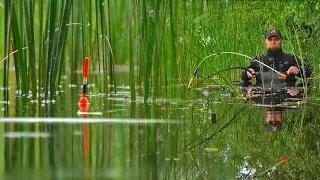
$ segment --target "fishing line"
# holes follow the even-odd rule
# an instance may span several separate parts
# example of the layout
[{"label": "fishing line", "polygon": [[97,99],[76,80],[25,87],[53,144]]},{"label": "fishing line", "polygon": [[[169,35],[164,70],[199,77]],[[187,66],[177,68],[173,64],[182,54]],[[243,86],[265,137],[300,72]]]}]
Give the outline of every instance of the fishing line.
[{"label": "fishing line", "polygon": [[215,72],[212,74],[201,80],[192,86],[188,88],[188,90],[199,84],[208,79],[213,77],[215,75],[225,71],[236,69],[243,69],[247,71],[249,71],[249,69],[245,67],[231,67],[233,68],[228,68],[221,70],[217,72]]},{"label": "fishing line", "polygon": [[192,81],[193,81],[193,79],[196,75],[199,69],[199,68],[203,61],[204,61],[210,57],[222,54],[232,54],[242,56],[247,58],[254,62],[256,62],[266,67],[279,74],[282,79],[286,79],[287,77],[287,75],[283,73],[281,73],[273,68],[269,66],[264,63],[257,60],[247,55],[239,53],[233,52],[217,52],[219,53],[214,53],[207,56],[203,59],[200,62],[197,66],[187,86],[187,89],[190,89]]},{"label": "fishing line", "polygon": [[[215,126],[210,126],[206,129],[200,134],[198,136],[202,137],[203,136],[211,129]],[[224,112],[223,112],[221,117],[219,118],[222,119],[228,114]],[[196,143],[195,142],[199,139],[197,139],[193,141],[188,144],[187,147],[191,145],[190,144]]]},{"label": "fishing line", "polygon": [[236,117],[240,114],[239,111],[242,112],[243,112],[242,110],[247,107],[246,106],[242,107],[235,113],[235,114],[228,123],[227,123],[216,132],[207,138],[201,141],[195,145],[194,145],[190,147],[189,147],[191,143],[185,147],[189,149],[193,149],[199,146],[213,138],[214,136],[221,132],[227,127],[232,124],[235,120],[240,118],[244,116],[244,115],[248,113],[248,112],[243,113],[240,117]]},{"label": "fishing line", "polygon": [[193,79],[197,73],[199,68],[203,61],[204,61],[210,57],[222,54],[233,54],[245,57],[251,59],[252,59],[252,58],[246,55],[240,53],[232,52],[217,52],[219,53],[214,53],[207,56],[203,59],[200,62],[197,66],[193,74],[193,75],[190,80],[187,86],[188,90],[190,87]]},{"label": "fishing line", "polygon": [[[190,145],[187,145],[188,151],[192,149],[197,147],[198,146],[199,146],[204,143],[207,142],[220,132],[225,128],[232,124],[235,121],[238,114],[238,111],[242,110],[246,107],[242,107],[242,109],[241,107],[228,123],[221,128],[215,133],[209,137],[207,138],[203,141],[202,141],[196,145],[192,147],[188,147]],[[189,154],[191,159],[193,163],[195,163],[196,168],[199,170],[200,174],[204,179],[205,177],[202,173],[198,164],[191,154],[191,152],[189,151]],[[248,113],[249,112],[242,114],[243,115],[238,118],[240,118],[244,116],[244,115]]]},{"label": "fishing line", "polygon": [[267,65],[266,64],[259,61],[255,59],[252,59],[253,62],[256,62],[270,69],[278,74],[279,74],[282,79],[286,79],[287,77],[287,75],[283,73],[281,73],[273,68]]}]

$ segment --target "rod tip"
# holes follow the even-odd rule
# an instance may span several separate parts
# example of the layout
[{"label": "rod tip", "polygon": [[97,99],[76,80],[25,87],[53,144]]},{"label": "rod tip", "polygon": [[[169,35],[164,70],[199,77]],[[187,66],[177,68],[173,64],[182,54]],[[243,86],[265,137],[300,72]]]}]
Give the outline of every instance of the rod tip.
[{"label": "rod tip", "polygon": [[280,75],[282,79],[286,79],[287,77],[287,75],[286,74],[282,74]]}]

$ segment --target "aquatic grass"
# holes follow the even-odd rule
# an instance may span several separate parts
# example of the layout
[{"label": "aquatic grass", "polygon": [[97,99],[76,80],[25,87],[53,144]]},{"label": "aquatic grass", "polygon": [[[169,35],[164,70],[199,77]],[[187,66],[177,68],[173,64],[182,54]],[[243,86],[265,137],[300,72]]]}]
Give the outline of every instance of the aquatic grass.
[{"label": "aquatic grass", "polygon": [[[56,86],[54,86],[56,83],[57,79],[63,75],[61,70],[64,66],[65,59],[62,55],[64,54],[65,50],[65,43],[68,29],[67,25],[69,20],[70,12],[71,12],[72,0],[66,0],[64,5],[64,9],[63,9],[61,22],[59,34],[58,39],[58,41],[56,45],[56,54],[55,56],[57,60],[57,64],[58,64],[55,68],[52,75],[57,78],[52,82],[52,87],[56,88]],[[51,92],[55,92],[56,90],[57,89],[52,89]],[[58,80],[58,84],[60,83]]]},{"label": "aquatic grass", "polygon": [[[60,83],[61,76],[65,74],[66,66],[71,64],[71,74],[75,73],[84,55],[88,54],[94,57],[93,67],[98,66],[101,79],[97,80],[106,93],[109,88],[116,84],[114,76],[114,64],[129,64],[133,73],[132,64],[137,65],[138,69],[137,74],[132,74],[132,84],[142,85],[145,101],[150,96],[157,97],[153,93],[161,95],[157,89],[164,84],[167,95],[178,96],[173,94],[180,92],[181,88],[175,89],[175,84],[184,84],[195,64],[208,54],[221,51],[233,51],[253,56],[264,51],[263,42],[263,30],[270,27],[279,27],[287,22],[286,11],[280,14],[279,19],[275,19],[264,7],[273,5],[270,1],[262,2],[207,2],[201,1],[197,2],[167,1],[160,4],[143,0],[139,1],[131,1],[131,9],[126,2],[110,0],[106,1],[97,0],[92,2],[83,0],[79,3],[73,4],[71,9],[72,22],[66,25],[80,23],[81,27],[72,27],[72,32],[68,33],[67,28],[61,25],[61,21],[68,16],[64,13],[67,1],[60,2],[44,1],[33,1],[13,2],[14,8],[20,10],[15,17],[17,26],[14,44],[30,48],[24,53],[29,57],[18,61],[20,55],[16,54],[16,62],[28,65],[25,72],[17,70],[17,75],[27,74],[26,80],[22,83],[21,77],[17,79],[17,85],[25,87],[24,91],[31,89],[34,96],[35,80],[39,80],[38,84],[40,89],[46,86],[44,91],[55,91],[56,84]],[[225,56],[212,63],[208,63],[201,71],[205,75],[218,69],[236,66],[246,66],[247,62],[235,56]],[[226,75],[226,80],[234,81],[239,80],[239,70]],[[57,8],[55,17],[49,9]],[[64,48],[73,48],[72,52],[66,52]],[[73,82],[77,82],[75,76],[71,76]],[[39,24],[33,23],[33,19],[38,20]],[[63,57],[72,57],[69,59],[60,59]],[[37,78],[31,78],[35,72]],[[38,48],[39,57],[35,54]],[[49,72],[54,74],[51,79]],[[49,54],[54,52],[54,58]],[[256,5],[254,9],[250,4]],[[127,26],[130,21],[132,26]],[[280,11],[279,6],[275,9]],[[60,64],[55,67],[54,63]],[[44,7],[48,11],[43,11]],[[247,12],[245,17],[243,12]],[[133,61],[128,63],[128,59]],[[17,36],[19,30],[20,36]]]},{"label": "aquatic grass", "polygon": [[31,87],[32,95],[32,99],[35,99],[37,91],[36,88],[37,84],[36,83],[36,72],[35,55],[35,51],[34,32],[34,28],[33,21],[34,17],[33,8],[33,4],[31,0],[26,0],[28,1],[23,1],[24,3],[25,20],[27,36],[28,52],[29,57],[28,64],[28,78],[31,82],[29,83]]},{"label": "aquatic grass", "polygon": [[135,83],[136,85],[135,76],[135,72],[134,65],[135,67],[134,56],[134,47],[133,43],[134,39],[133,34],[133,25],[135,22],[134,16],[135,18],[134,11],[134,6],[133,3],[135,2],[130,0],[128,8],[129,8],[128,13],[128,45],[129,51],[128,49],[129,54],[128,59],[129,57],[129,78],[130,84],[131,100],[136,100],[136,90]]},{"label": "aquatic grass", "polygon": [[[107,25],[105,29],[109,33],[105,36],[101,30],[101,18],[91,10],[93,21],[90,25],[95,33],[92,38],[87,38],[90,31],[86,24],[86,12],[81,12],[88,2],[72,3],[72,23],[81,23],[81,26],[67,26],[73,31],[66,31],[65,39],[60,31],[64,1],[57,3],[56,7],[60,9],[55,22],[43,22],[51,19],[50,14],[43,16],[41,40],[44,44],[39,47],[45,51],[43,57],[35,60],[39,63],[47,63],[50,57],[47,52],[50,45],[45,43],[48,36],[48,28],[54,23],[54,38],[49,39],[58,45],[60,40],[67,43],[62,45],[60,51],[54,46],[61,59],[56,61],[58,65],[57,78],[61,77],[64,73],[77,83],[77,72],[82,66],[83,55],[87,53],[93,57],[92,70],[101,66],[96,77],[92,78],[92,82],[97,82],[97,88],[108,90],[109,80],[104,79],[109,73],[110,64],[118,63],[129,63],[132,80],[143,87],[145,102],[132,110],[130,117],[179,119],[184,125],[168,124],[164,126],[157,124],[128,128],[124,125],[106,125],[91,124],[90,129],[90,143],[89,162],[83,156],[81,136],[73,136],[63,140],[66,134],[73,133],[82,127],[53,124],[46,124],[44,129],[55,135],[47,140],[40,139],[40,146],[48,145],[47,148],[36,149],[34,153],[41,153],[35,156],[28,144],[29,140],[19,141],[7,139],[5,146],[9,169],[15,166],[32,168],[38,163],[28,159],[49,160],[37,162],[46,169],[56,166],[91,167],[90,176],[101,176],[100,168],[118,167],[125,170],[123,174],[126,179],[130,163],[138,165],[139,179],[156,179],[160,177],[186,177],[199,178],[199,169],[207,172],[206,177],[216,179],[234,179],[240,166],[247,160],[252,166],[262,169],[284,154],[290,154],[294,162],[287,167],[276,169],[278,173],[274,179],[293,179],[299,178],[314,179],[317,175],[317,141],[313,139],[317,134],[319,117],[316,116],[317,104],[313,105],[313,110],[307,110],[304,115],[292,116],[296,122],[295,131],[272,134],[265,131],[260,110],[250,106],[238,115],[239,105],[245,105],[242,100],[229,102],[228,98],[218,102],[213,101],[209,111],[205,100],[193,103],[199,99],[204,99],[197,92],[185,91],[185,86],[181,85],[187,81],[199,61],[210,53],[229,50],[253,56],[264,51],[262,29],[273,24],[271,20],[258,24],[267,12],[259,8],[253,12],[249,11],[253,7],[251,2],[241,2],[211,1],[191,1],[168,1],[162,2],[130,1],[130,6],[120,9],[122,2],[114,1],[89,2],[95,8],[102,2],[109,7],[99,11]],[[210,63],[205,64],[199,75],[204,76],[221,69],[237,66],[246,66],[248,62],[237,56],[230,55],[218,57]],[[189,143],[207,138],[226,124],[233,117],[241,117],[242,113],[248,113],[209,141],[204,147],[220,149],[217,153],[197,150],[191,152],[193,161],[188,157],[188,153],[181,148]],[[69,98],[75,97],[78,90],[60,94],[57,102],[60,107],[54,105],[52,112],[47,114],[54,116],[69,104],[76,105],[69,100],[63,101],[63,94],[67,94]],[[92,109],[116,110],[116,105],[107,98],[99,98],[99,102],[92,99]],[[169,104],[163,105],[167,110],[159,110],[159,105],[153,101],[150,108],[149,98],[156,99],[163,96],[170,97],[179,97],[182,103],[169,100]],[[213,84],[227,84],[238,78],[239,72],[231,72],[222,75],[219,81],[209,82]],[[9,116],[28,116],[22,109],[27,104],[19,104]],[[110,43],[115,49],[114,63],[109,62],[107,37],[110,37]],[[123,118],[127,115],[121,111],[117,114],[105,113],[104,117],[115,118]],[[209,123],[208,117],[213,111],[217,113],[218,120],[216,124]],[[207,6],[208,10],[207,18],[201,19],[203,12],[199,11]],[[52,1],[39,1],[50,10]],[[11,123],[4,127],[10,131],[18,130]],[[316,122],[304,123],[310,112],[314,114],[310,118]],[[74,109],[59,116],[74,116]],[[48,74],[46,67],[38,66],[44,75]],[[137,21],[134,16],[134,3],[137,3]],[[211,37],[210,42],[198,41],[203,37]],[[139,74],[134,74],[133,64],[139,67]],[[179,157],[181,159],[168,161],[164,157]],[[39,115],[44,115],[44,109],[39,107]],[[28,35],[25,34],[23,44],[27,43]],[[10,54],[8,37],[8,41],[6,55]],[[102,47],[102,37],[106,37],[104,42],[106,47]],[[268,4],[261,3],[263,7],[274,7]],[[69,64],[73,65],[71,72],[67,69]],[[137,150],[131,153],[131,144]],[[11,57],[2,63],[10,63]],[[135,108],[135,100],[129,106]],[[259,2],[254,2],[256,7],[260,7]],[[105,49],[105,59],[101,56]],[[250,18],[241,14],[247,14],[247,9]],[[62,170],[61,175],[69,173]],[[174,9],[170,12],[170,3]],[[125,17],[127,21],[118,21]],[[84,158],[77,158],[79,154]],[[35,28],[34,34],[39,30]]]},{"label": "aquatic grass", "polygon": [[[4,40],[4,55],[6,59],[6,56],[8,60],[4,61],[0,61],[3,62],[3,77],[2,81],[3,83],[3,87],[8,89],[9,77],[9,64],[10,56],[9,54],[10,50],[9,46],[10,42],[10,33],[11,15],[10,11],[11,13],[12,6],[10,5],[10,1],[5,1],[4,4],[4,36],[3,34]],[[9,91],[4,91],[3,96],[3,100],[8,102],[9,100]],[[4,106],[4,117],[7,117],[8,115],[8,108],[5,104]],[[1,62],[0,64],[1,66]]]},{"label": "aquatic grass", "polygon": [[52,94],[51,96],[50,93],[54,88],[50,86],[54,85],[52,84],[53,80],[52,81],[53,76],[50,75],[53,73],[53,67],[57,64],[54,64],[53,59],[55,54],[54,50],[55,40],[56,18],[56,14],[57,16],[55,9],[59,9],[57,7],[57,2],[53,0],[52,0],[48,2],[50,3],[49,7],[52,8],[48,11],[47,11],[49,15],[47,21],[47,26],[49,31],[48,42],[48,47],[47,56],[48,60],[46,62],[46,69],[48,73],[46,74],[45,89],[45,99],[48,100],[52,98]]},{"label": "aquatic grass", "polygon": [[[38,10],[39,28],[38,32],[39,34],[38,38],[39,40],[39,46],[38,51],[39,53],[38,68],[39,66],[37,75],[38,79],[39,93],[44,93],[45,89],[44,90],[45,85],[46,69],[47,69],[45,60],[47,56],[46,55],[46,51],[47,45],[45,41],[47,33],[47,27],[44,23],[46,22],[49,12],[48,9],[51,6],[47,5],[45,5],[49,3],[49,1],[43,2],[45,1],[40,1],[38,5],[39,6]],[[43,11],[44,7],[46,7],[47,9],[47,11]]]},{"label": "aquatic grass", "polygon": [[[16,8],[19,8],[18,5],[13,2],[11,5],[12,6],[11,11],[12,19],[12,29],[11,27],[13,42],[13,47],[14,49],[19,51],[19,53],[15,53],[14,55],[15,63],[17,87],[17,89],[22,91],[23,94],[27,93],[29,88],[28,88],[27,67],[24,50],[23,52],[22,49],[24,47],[23,42],[22,35],[21,24],[22,19],[18,19],[16,11]],[[17,21],[20,20],[19,22]]]},{"label": "aquatic grass", "polygon": [[[166,92],[166,98],[170,94],[172,97],[176,97],[178,95],[174,92],[177,92],[175,88],[172,87],[177,83],[179,83],[179,81],[173,79],[179,78],[178,74],[177,69],[178,71],[177,56],[177,51],[176,44],[177,40],[176,33],[176,14],[175,9],[176,5],[175,1],[169,1],[168,3],[167,1],[169,8],[169,18],[170,22],[169,26],[169,30],[166,31],[167,40],[169,41],[167,49],[165,45],[164,49],[165,48],[164,52],[168,52],[166,58],[166,62],[164,66],[164,72],[166,76],[165,81],[169,81],[164,84],[169,88],[169,94],[167,94]],[[170,81],[171,80],[172,84]]]},{"label": "aquatic grass", "polygon": [[[100,33],[102,34],[97,34],[98,39],[101,39],[101,49],[100,53],[101,57],[98,58],[101,60],[102,60],[102,71],[105,72],[107,71],[106,66],[107,62],[106,55],[107,57],[106,46],[106,42],[105,38],[102,38],[107,29],[106,28],[106,22],[104,13],[105,8],[104,3],[106,3],[102,0],[95,0],[96,4],[97,18],[96,16],[97,21],[98,29],[100,28]],[[107,76],[102,76],[103,82],[106,83],[104,87],[103,92],[108,92],[106,88],[104,88],[108,86]],[[109,0],[108,2],[108,7],[109,5]],[[98,33],[98,31],[96,32]]]},{"label": "aquatic grass", "polygon": [[[81,64],[83,69],[84,59],[81,55],[81,51],[83,43],[81,33],[81,28],[79,27],[85,28],[84,23],[81,23],[82,12],[81,11],[81,3],[74,3],[72,4],[71,15],[71,21],[75,23],[80,23],[80,26],[73,28],[68,32],[70,32],[69,36],[71,36],[70,45],[69,44],[72,53],[70,55],[71,60],[70,61],[68,65],[70,68],[71,74],[76,74],[76,72],[79,68],[79,64]],[[76,76],[71,76],[70,80],[72,84],[76,84],[80,81],[79,80]],[[91,65],[95,63],[90,62]],[[90,58],[91,59],[95,57]]]},{"label": "aquatic grass", "polygon": [[154,25],[152,29],[154,31],[152,32],[154,41],[152,49],[152,74],[151,78],[152,86],[152,100],[155,101],[157,97],[159,92],[158,89],[159,83],[158,85],[159,79],[158,80],[160,71],[159,70],[160,60],[162,59],[160,53],[160,45],[162,38],[162,30],[161,26],[162,26],[161,22],[160,11],[161,5],[160,1],[156,1],[154,8]]},{"label": "aquatic grass", "polygon": [[[114,38],[112,35],[112,31],[114,31],[112,28],[112,23],[116,22],[112,18],[112,5],[111,7],[112,2],[109,0],[108,3],[108,16],[107,23],[108,23],[107,34],[105,35],[107,44],[106,44],[109,48],[106,49],[106,50],[108,57],[108,64],[105,66],[108,66],[110,80],[110,84],[113,84],[114,90],[115,93],[116,91],[116,84],[115,71],[114,64],[116,63],[114,57],[113,51],[112,49],[113,45],[111,45],[111,43],[112,41],[108,39]],[[124,5],[120,5],[120,7],[124,7]],[[120,1],[115,1],[118,2]],[[119,14],[121,13],[116,13]],[[120,2],[122,2],[121,0]],[[107,70],[107,67],[106,68]]]},{"label": "aquatic grass", "polygon": [[150,88],[150,81],[149,77],[152,77],[151,70],[152,65],[152,61],[150,61],[150,49],[149,45],[150,41],[149,36],[150,30],[151,32],[149,25],[151,17],[148,17],[147,13],[147,2],[146,0],[142,0],[141,7],[142,5],[142,11],[141,9],[142,17],[142,23],[141,21],[142,27],[142,39],[143,37],[142,44],[142,55],[143,53],[142,59],[144,60],[143,65],[144,70],[143,77],[143,87],[144,91],[143,92],[144,96],[144,100],[145,102],[148,100],[150,91],[149,86]]}]

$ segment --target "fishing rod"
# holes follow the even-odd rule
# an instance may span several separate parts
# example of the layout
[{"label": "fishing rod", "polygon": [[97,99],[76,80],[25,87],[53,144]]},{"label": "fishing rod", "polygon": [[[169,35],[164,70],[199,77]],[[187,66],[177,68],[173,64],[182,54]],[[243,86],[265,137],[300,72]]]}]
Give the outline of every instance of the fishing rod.
[{"label": "fishing rod", "polygon": [[286,79],[287,77],[287,75],[283,73],[281,73],[273,68],[267,65],[266,64],[259,61],[255,59],[252,59],[252,61],[256,62],[272,70],[278,74],[279,74],[282,79]]},{"label": "fishing rod", "polygon": [[[225,71],[236,69],[243,69],[247,71],[249,71],[249,69],[245,67],[230,67],[232,68],[228,68],[218,71],[219,72],[214,72],[214,73],[201,80],[192,86],[189,87],[188,90],[199,84],[208,79],[213,77],[215,75]],[[255,73],[251,73],[254,75],[255,75]]]},{"label": "fishing rod", "polygon": [[204,61],[210,57],[222,54],[232,54],[239,55],[250,59],[252,58],[248,56],[240,53],[232,52],[216,52],[218,53],[214,53],[207,56],[203,59],[200,62],[197,66],[193,74],[193,75],[190,80],[187,86],[187,87],[189,90],[193,79],[197,73],[199,68],[203,61]]},{"label": "fishing rod", "polygon": [[89,63],[89,59],[87,56],[84,61],[84,65],[83,80],[83,89],[82,96],[79,101],[78,106],[79,104],[79,109],[82,111],[86,111],[88,107],[89,102],[88,101],[87,96],[86,98],[87,85],[88,69]]},{"label": "fishing rod", "polygon": [[203,59],[200,62],[197,66],[187,86],[187,89],[190,89],[192,81],[193,81],[193,79],[196,75],[200,66],[204,60],[208,59],[210,57],[222,54],[232,54],[242,56],[247,58],[251,60],[252,61],[256,62],[270,69],[278,74],[279,74],[282,79],[286,79],[287,75],[282,73],[281,73],[273,68],[267,65],[266,64],[259,61],[247,55],[235,52],[216,52],[218,53],[214,53],[207,56]]}]

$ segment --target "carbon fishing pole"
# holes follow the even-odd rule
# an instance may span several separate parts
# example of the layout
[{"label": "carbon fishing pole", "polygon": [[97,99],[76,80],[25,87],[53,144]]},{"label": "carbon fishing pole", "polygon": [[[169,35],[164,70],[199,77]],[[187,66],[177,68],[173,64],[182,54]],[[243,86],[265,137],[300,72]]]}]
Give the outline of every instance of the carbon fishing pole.
[{"label": "carbon fishing pole", "polygon": [[[189,87],[188,90],[201,83],[208,79],[213,77],[215,75],[221,73],[225,71],[236,69],[243,69],[247,71],[249,71],[249,69],[245,67],[231,67],[233,68],[228,68],[221,70],[217,72],[215,72],[212,74],[201,80],[192,86]],[[255,73],[252,74],[255,75]]]},{"label": "carbon fishing pole", "polygon": [[267,65],[266,64],[259,61],[255,59],[252,59],[252,61],[256,62],[272,70],[278,74],[279,74],[282,79],[286,79],[287,77],[287,75],[283,73],[281,73],[273,68]]},{"label": "carbon fishing pole", "polygon": [[214,53],[207,56],[203,59],[200,62],[197,66],[193,74],[193,75],[190,80],[187,86],[188,90],[190,87],[193,79],[197,73],[199,68],[203,61],[204,61],[210,57],[222,54],[232,54],[239,55],[250,59],[252,58],[248,56],[240,53],[232,52],[216,52],[218,53]]},{"label": "carbon fishing pole", "polygon": [[256,62],[266,67],[280,75],[280,76],[282,79],[286,79],[287,77],[287,75],[283,73],[281,73],[273,68],[269,66],[264,63],[257,60],[247,55],[239,53],[233,52],[217,52],[219,53],[214,53],[207,56],[203,59],[200,62],[197,66],[187,86],[188,89],[190,89],[192,81],[193,81],[193,79],[196,75],[199,69],[199,68],[203,61],[204,61],[210,57],[222,54],[232,54],[242,56],[247,58],[251,60],[252,61]]}]

